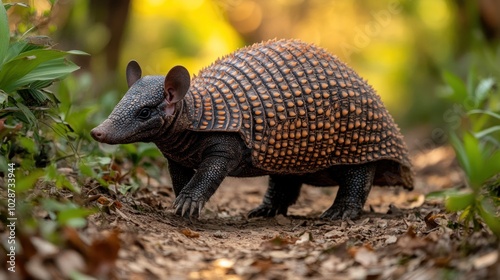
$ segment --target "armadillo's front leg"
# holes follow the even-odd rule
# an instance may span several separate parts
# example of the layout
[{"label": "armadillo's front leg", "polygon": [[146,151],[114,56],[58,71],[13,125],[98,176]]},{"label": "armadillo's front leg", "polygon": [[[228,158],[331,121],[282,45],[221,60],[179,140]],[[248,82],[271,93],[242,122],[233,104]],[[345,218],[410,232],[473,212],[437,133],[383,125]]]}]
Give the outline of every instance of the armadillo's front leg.
[{"label": "armadillo's front leg", "polygon": [[195,173],[195,172],[192,168],[188,168],[183,166],[176,162],[169,159],[168,164],[169,171],[171,178],[174,192],[176,197],[179,195],[182,190],[189,182],[192,178]]},{"label": "armadillo's front leg", "polygon": [[240,143],[236,138],[226,137],[221,137],[204,144],[208,146],[203,154],[202,161],[191,179],[187,184],[180,192],[174,202],[175,213],[184,217],[199,216],[204,205],[215,192],[225,177],[239,165],[241,157]]}]

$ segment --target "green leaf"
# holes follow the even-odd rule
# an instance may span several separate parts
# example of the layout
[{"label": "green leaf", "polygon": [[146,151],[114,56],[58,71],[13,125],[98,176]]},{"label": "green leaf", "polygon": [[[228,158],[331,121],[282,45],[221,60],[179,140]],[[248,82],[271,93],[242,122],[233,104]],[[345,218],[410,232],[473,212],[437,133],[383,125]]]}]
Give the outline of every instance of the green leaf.
[{"label": "green leaf", "polygon": [[90,54],[83,51],[77,50],[70,50],[65,52],[68,54],[75,55],[83,55],[90,56]]},{"label": "green leaf", "polygon": [[121,145],[119,146],[129,154],[137,154],[138,152],[137,144],[123,144],[125,145]]},{"label": "green leaf", "polygon": [[479,183],[477,184],[483,185],[487,180],[491,178],[495,175],[500,173],[500,150],[497,150],[497,151],[487,158],[485,161],[487,164],[481,169],[477,179]]},{"label": "green leaf", "polygon": [[18,138],[20,146],[27,150],[28,152],[32,154],[35,153],[36,149],[36,145],[33,139],[26,137],[22,137],[22,136]]},{"label": "green leaf", "polygon": [[[3,63],[4,64],[12,60],[20,54],[21,52],[26,51],[27,42],[23,40],[22,40],[10,44],[6,53]],[[0,62],[0,70],[2,69],[2,65]]]},{"label": "green leaf", "polygon": [[497,237],[500,237],[500,217],[496,216],[491,206],[487,204],[487,200],[483,199],[480,204],[479,207],[479,213],[480,215],[488,226]]},{"label": "green leaf", "polygon": [[468,115],[479,114],[485,114],[497,119],[500,120],[500,114],[497,114],[491,111],[485,110],[476,109],[468,112]]},{"label": "green leaf", "polygon": [[4,155],[0,155],[0,172],[7,173],[8,167],[8,165],[6,157]]},{"label": "green leaf", "polygon": [[[12,7],[15,6],[19,6],[27,8],[30,7],[26,4],[22,3],[5,3],[7,4],[3,4],[6,10],[8,10]],[[1,0],[0,2],[1,4]]]},{"label": "green leaf", "polygon": [[20,193],[32,189],[35,185],[39,178],[41,178],[44,174],[43,170],[39,169],[37,169],[26,176],[21,172],[16,172],[16,190]]},{"label": "green leaf", "polygon": [[79,171],[84,175],[89,177],[93,177],[96,176],[96,175],[92,168],[86,163],[82,161],[79,165]]},{"label": "green leaf", "polygon": [[469,167],[469,170],[467,174],[471,183],[473,188],[476,189],[483,183],[481,174],[484,170],[484,167],[486,163],[483,152],[480,145],[479,140],[470,133],[464,133],[463,138],[463,142],[466,155]]},{"label": "green leaf", "polygon": [[474,204],[474,201],[475,197],[473,193],[463,193],[461,194],[457,194],[449,196],[446,200],[445,205],[447,210],[455,212],[460,211],[461,211]]},{"label": "green leaf", "polygon": [[53,199],[42,199],[41,202],[43,209],[47,211],[56,212],[63,211],[69,209],[73,209],[77,207],[72,203],[70,202],[64,203],[62,203]]},{"label": "green leaf", "polygon": [[480,81],[474,93],[474,98],[475,106],[478,107],[486,98],[488,94],[491,89],[495,84],[495,80],[492,78],[488,78]]},{"label": "green leaf", "polygon": [[1,0],[0,3],[0,69],[5,59],[6,55],[9,45],[10,37],[10,33],[7,15],[5,8]]},{"label": "green leaf", "polygon": [[441,198],[443,199],[448,197],[449,196],[454,195],[458,193],[458,190],[453,188],[454,189],[448,189],[444,190],[436,191],[431,192],[425,195],[426,199],[429,198]]},{"label": "green leaf", "polygon": [[474,136],[477,138],[482,138],[488,135],[497,131],[500,131],[500,125],[498,126],[496,126],[490,127],[481,131],[474,133]]},{"label": "green leaf", "polygon": [[73,72],[79,69],[80,67],[71,62],[68,61],[62,58],[49,61],[40,65],[15,82],[11,84],[11,87],[16,88],[29,85],[29,84],[44,81],[51,81],[61,79]]},{"label": "green leaf", "polygon": [[39,49],[35,50],[24,52],[19,55],[10,61],[4,64],[0,72],[0,89],[2,89],[6,92],[10,92],[14,90],[18,87],[24,83],[16,82],[25,76],[36,68],[41,64],[45,62],[66,56],[65,52],[55,50]]},{"label": "green leaf", "polygon": [[57,219],[60,224],[75,227],[82,227],[86,225],[86,221],[85,218],[89,215],[94,213],[95,211],[89,209],[79,208],[69,208],[71,209],[66,209],[61,211],[58,215]]},{"label": "green leaf", "polygon": [[1,105],[8,99],[8,95],[4,92],[0,90],[0,105]]},{"label": "green leaf", "polygon": [[36,106],[45,105],[47,100],[49,100],[48,96],[45,93],[38,89],[30,88],[26,88],[28,89],[22,89],[17,91],[18,93],[24,101],[23,103],[25,104],[29,104],[32,106]]},{"label": "green leaf", "polygon": [[98,143],[99,149],[105,153],[106,154],[113,154],[117,152],[117,150],[121,147],[118,145],[114,145],[102,143]]},{"label": "green leaf", "polygon": [[452,145],[453,146],[458,160],[460,164],[464,170],[466,174],[470,174],[471,166],[470,168],[470,163],[467,156],[464,146],[460,140],[455,133],[451,133],[450,137],[450,141]]},{"label": "green leaf", "polygon": [[35,115],[32,112],[28,107],[23,104],[19,102],[17,102],[16,105],[21,111],[26,118],[27,121],[30,126],[35,126],[37,122]]},{"label": "green leaf", "polygon": [[466,85],[464,83],[459,77],[447,71],[443,73],[443,78],[448,85],[452,90],[452,94],[448,97],[453,100],[460,103],[467,99],[468,97]]},{"label": "green leaf", "polygon": [[[478,76],[478,71],[476,66],[474,64],[469,70],[467,74],[466,81],[465,81],[467,92],[468,98],[472,98],[472,96],[468,96],[473,93],[474,93],[474,88],[475,82]],[[460,101],[458,102],[461,103],[462,103],[466,101],[465,99]]]},{"label": "green leaf", "polygon": [[154,145],[147,143],[141,143],[138,147],[137,151],[138,155],[140,158],[149,157],[155,158],[156,157],[162,157],[162,156],[157,147]]},{"label": "green leaf", "polygon": [[97,161],[100,165],[110,165],[112,161],[113,160],[109,157],[99,157],[98,156]]}]

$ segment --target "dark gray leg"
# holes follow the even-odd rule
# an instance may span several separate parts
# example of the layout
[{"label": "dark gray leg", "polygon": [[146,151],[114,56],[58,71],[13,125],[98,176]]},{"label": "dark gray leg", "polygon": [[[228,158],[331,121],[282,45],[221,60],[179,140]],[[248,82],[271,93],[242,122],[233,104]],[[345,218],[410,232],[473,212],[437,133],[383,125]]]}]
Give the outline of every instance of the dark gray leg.
[{"label": "dark gray leg", "polygon": [[286,215],[289,206],[295,203],[300,193],[302,182],[299,177],[291,176],[270,175],[269,186],[264,197],[262,204],[248,213],[248,218],[257,217],[272,217],[279,214]]},{"label": "dark gray leg", "polygon": [[186,217],[198,217],[201,213],[201,211],[205,204],[215,192],[224,178],[229,174],[228,168],[237,164],[232,160],[225,157],[213,156],[214,157],[207,158],[202,162],[190,181],[188,183],[177,196],[173,206],[176,214]]},{"label": "dark gray leg", "polygon": [[227,135],[218,135],[215,137],[206,138],[202,144],[206,147],[203,151],[203,155],[202,160],[191,179],[180,191],[175,200],[173,206],[175,209],[175,213],[185,217],[198,217],[205,204],[215,192],[224,178],[236,168],[240,165],[242,150],[241,138],[237,135]]},{"label": "dark gray leg", "polygon": [[195,173],[193,169],[185,167],[176,162],[169,160],[168,162],[168,166],[170,174],[172,181],[174,193],[176,197],[177,197],[182,190],[188,183],[192,178],[194,174]]},{"label": "dark gray leg", "polygon": [[339,185],[339,189],[333,205],[321,215],[321,218],[333,220],[336,219],[355,219],[359,217],[361,213],[373,183],[376,167],[373,163],[368,163],[368,164],[345,166],[339,169],[341,173],[336,176],[338,179]]}]

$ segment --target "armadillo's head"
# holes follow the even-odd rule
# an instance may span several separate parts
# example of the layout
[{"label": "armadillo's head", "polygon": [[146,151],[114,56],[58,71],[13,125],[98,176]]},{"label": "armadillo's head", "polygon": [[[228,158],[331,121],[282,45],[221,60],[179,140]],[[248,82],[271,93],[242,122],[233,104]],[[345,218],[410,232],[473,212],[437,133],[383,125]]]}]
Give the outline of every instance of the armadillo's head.
[{"label": "armadillo's head", "polygon": [[96,140],[103,143],[114,144],[122,144],[138,142],[149,142],[157,137],[171,125],[178,110],[177,103],[182,100],[189,88],[190,82],[189,72],[183,66],[177,66],[171,69],[166,76],[146,76],[141,79],[141,70],[139,65],[135,61],[131,61],[127,67],[127,81],[130,88],[105,121],[91,131],[91,136]]}]

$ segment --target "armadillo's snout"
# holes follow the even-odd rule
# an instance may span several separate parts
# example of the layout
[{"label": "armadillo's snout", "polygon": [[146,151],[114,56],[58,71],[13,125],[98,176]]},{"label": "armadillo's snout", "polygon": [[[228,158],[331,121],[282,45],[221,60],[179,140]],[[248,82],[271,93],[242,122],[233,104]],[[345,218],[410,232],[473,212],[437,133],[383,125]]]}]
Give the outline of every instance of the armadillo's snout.
[{"label": "armadillo's snout", "polygon": [[93,138],[97,141],[103,143],[111,144],[112,137],[108,137],[110,136],[109,122],[109,118],[103,122],[103,123],[96,127],[92,129],[90,133]]},{"label": "armadillo's snout", "polygon": [[90,134],[96,141],[100,142],[104,142],[105,136],[105,134],[101,126],[98,126],[91,130]]}]

